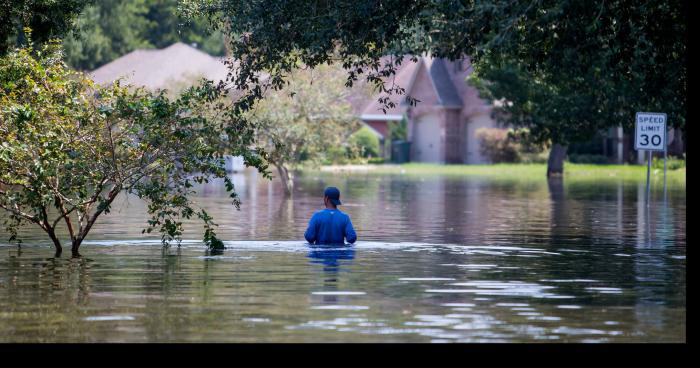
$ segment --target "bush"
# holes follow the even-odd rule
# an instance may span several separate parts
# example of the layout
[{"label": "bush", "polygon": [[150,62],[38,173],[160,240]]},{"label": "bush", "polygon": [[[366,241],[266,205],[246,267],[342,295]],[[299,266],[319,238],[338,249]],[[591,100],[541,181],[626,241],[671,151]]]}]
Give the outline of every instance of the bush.
[{"label": "bush", "polygon": [[531,153],[527,152],[520,152],[520,163],[547,163],[549,156],[549,150],[541,150],[543,151]]},{"label": "bush", "polygon": [[532,141],[530,137],[528,129],[519,129],[481,128],[476,130],[476,135],[479,140],[481,145],[480,150],[481,154],[489,158],[492,163],[543,163],[547,161],[548,157],[548,151],[544,149],[543,145]]},{"label": "bush", "polygon": [[[683,158],[668,156],[667,159],[667,171],[671,171],[686,167],[685,157]],[[653,157],[652,162],[652,168],[657,169],[663,170],[664,164],[663,158]]]},{"label": "bush", "polygon": [[346,164],[350,162],[348,155],[348,151],[346,147],[340,146],[330,146],[325,153],[325,160],[322,162],[327,165],[332,164],[342,164],[340,165]]},{"label": "bush", "polygon": [[508,130],[495,128],[481,128],[476,131],[476,136],[480,143],[480,150],[481,154],[489,158],[491,162],[495,163],[508,162],[519,162],[517,143],[509,138]]},{"label": "bush", "polygon": [[572,163],[589,164],[608,164],[609,160],[607,156],[596,154],[568,154],[568,161]]},{"label": "bush", "polygon": [[372,157],[374,158],[369,158],[368,163],[371,164],[381,164],[385,163],[385,159],[381,157]]},{"label": "bush", "polygon": [[407,128],[408,124],[405,116],[403,116],[402,120],[398,122],[390,121],[388,124],[389,140],[392,141],[398,140],[407,141]]},{"label": "bush", "polygon": [[349,141],[350,145],[360,148],[360,155],[363,157],[378,157],[380,150],[380,145],[378,137],[366,126],[351,135]]}]

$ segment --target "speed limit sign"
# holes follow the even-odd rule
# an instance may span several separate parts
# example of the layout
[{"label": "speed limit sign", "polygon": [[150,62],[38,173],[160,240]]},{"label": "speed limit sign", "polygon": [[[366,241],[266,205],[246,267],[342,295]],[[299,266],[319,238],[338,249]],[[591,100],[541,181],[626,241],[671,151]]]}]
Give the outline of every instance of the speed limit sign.
[{"label": "speed limit sign", "polygon": [[666,125],[667,115],[663,113],[636,112],[635,137],[635,150],[664,151],[666,146]]}]

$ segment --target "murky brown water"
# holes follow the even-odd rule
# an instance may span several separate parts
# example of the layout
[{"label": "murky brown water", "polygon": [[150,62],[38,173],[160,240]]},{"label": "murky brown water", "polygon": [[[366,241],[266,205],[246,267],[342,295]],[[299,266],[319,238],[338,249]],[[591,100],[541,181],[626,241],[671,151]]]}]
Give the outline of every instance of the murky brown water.
[{"label": "murky brown water", "polygon": [[[183,245],[163,251],[156,235],[146,238],[140,233],[146,218],[144,206],[136,198],[125,198],[94,228],[78,259],[56,258],[43,235],[29,227],[23,233],[28,242],[21,248],[0,244],[0,341],[7,342],[160,342],[177,341],[302,342],[686,342],[686,187],[669,187],[666,198],[656,189],[649,210],[644,203],[645,182],[553,182],[530,180],[522,182],[458,177],[320,173],[301,176],[293,200],[285,199],[277,182],[270,183],[254,174],[233,176],[243,201],[242,211],[235,211],[216,184],[203,186],[199,200],[217,219],[219,236],[229,240],[222,254],[209,254],[199,241],[200,227],[195,223],[188,227]],[[354,247],[343,249],[310,248],[302,239],[309,216],[322,205],[320,194],[326,185],[337,185],[360,238]]]}]

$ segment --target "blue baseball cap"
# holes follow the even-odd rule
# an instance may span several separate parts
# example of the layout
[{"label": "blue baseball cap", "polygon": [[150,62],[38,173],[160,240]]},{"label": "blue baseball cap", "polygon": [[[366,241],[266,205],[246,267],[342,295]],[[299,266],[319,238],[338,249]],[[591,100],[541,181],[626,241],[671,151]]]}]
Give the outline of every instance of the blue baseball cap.
[{"label": "blue baseball cap", "polygon": [[337,206],[342,204],[340,200],[339,201],[340,193],[340,192],[338,188],[334,187],[327,187],[324,192],[324,196],[329,197],[329,198],[333,204]]}]

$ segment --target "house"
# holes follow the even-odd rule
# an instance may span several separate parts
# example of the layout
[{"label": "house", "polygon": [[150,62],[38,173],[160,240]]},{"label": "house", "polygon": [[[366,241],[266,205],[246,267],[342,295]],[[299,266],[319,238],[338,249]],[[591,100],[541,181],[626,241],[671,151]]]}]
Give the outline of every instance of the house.
[{"label": "house", "polygon": [[205,78],[216,81],[225,80],[228,72],[222,58],[214,57],[192,46],[177,42],[163,49],[142,49],[133,51],[91,72],[91,77],[98,83],[102,84],[111,83],[121,77],[126,83],[143,86],[150,90],[178,88],[182,85],[195,83],[199,78]]},{"label": "house", "polygon": [[[129,84],[141,86],[153,91],[161,89],[178,90],[193,85],[201,78],[206,78],[216,82],[225,80],[229,71],[222,58],[212,56],[192,46],[179,42],[163,49],[148,49],[136,50],[110,62],[91,72],[90,76],[99,84],[108,84],[120,79]],[[243,170],[245,166],[241,157],[226,156],[226,163],[227,171],[234,172]]]},{"label": "house", "polygon": [[[496,122],[491,116],[492,106],[480,98],[476,89],[466,83],[466,79],[472,69],[468,58],[454,61],[422,55],[415,62],[405,58],[392,80],[386,82],[405,88],[405,94],[420,101],[414,106],[410,106],[405,100],[405,96],[393,95],[375,95],[367,103],[360,113],[361,120],[378,136],[384,147],[384,153],[389,139],[389,122],[400,122],[405,116],[407,123],[407,139],[410,143],[410,161],[437,163],[458,163],[475,164],[488,163],[488,159],[480,153],[480,144],[475,132],[480,128],[496,128]],[[397,106],[382,112],[383,105],[378,99],[388,96]]]}]

